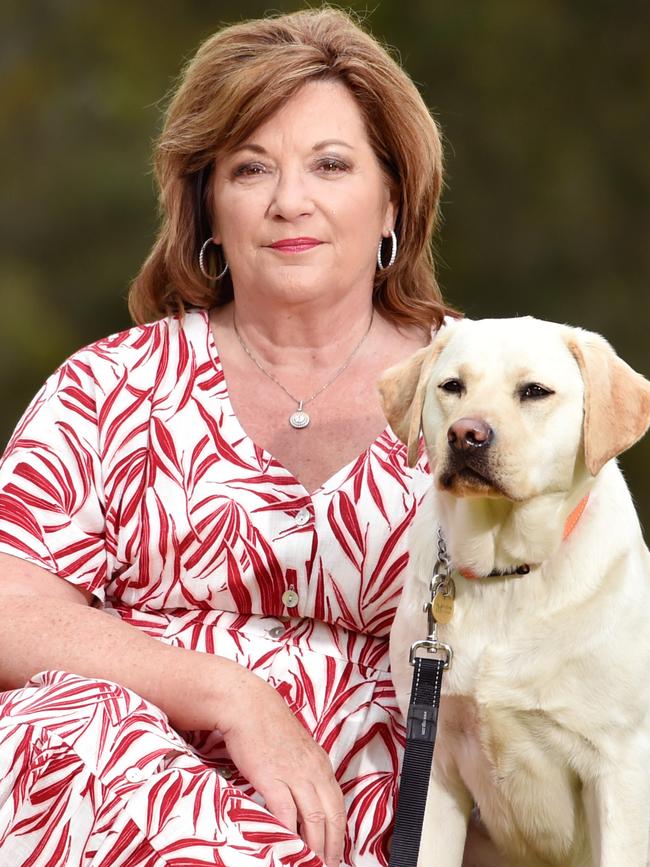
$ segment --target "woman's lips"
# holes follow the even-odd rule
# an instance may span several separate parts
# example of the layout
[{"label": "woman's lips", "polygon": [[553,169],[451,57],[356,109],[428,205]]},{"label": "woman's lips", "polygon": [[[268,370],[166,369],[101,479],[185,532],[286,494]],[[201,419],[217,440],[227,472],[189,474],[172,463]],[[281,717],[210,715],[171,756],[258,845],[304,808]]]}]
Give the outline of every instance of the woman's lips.
[{"label": "woman's lips", "polygon": [[282,239],[268,245],[271,249],[286,253],[297,253],[306,251],[315,247],[323,243],[323,242],[317,239],[308,237],[300,237],[296,238]]}]

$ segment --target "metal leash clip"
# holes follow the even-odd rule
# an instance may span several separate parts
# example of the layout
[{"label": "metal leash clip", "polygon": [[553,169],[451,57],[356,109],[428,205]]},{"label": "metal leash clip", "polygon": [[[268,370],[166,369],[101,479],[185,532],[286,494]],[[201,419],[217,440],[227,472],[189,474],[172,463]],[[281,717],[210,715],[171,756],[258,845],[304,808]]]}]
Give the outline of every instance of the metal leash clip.
[{"label": "metal leash clip", "polygon": [[438,532],[438,558],[435,564],[430,582],[430,601],[423,604],[423,611],[427,613],[428,634],[426,639],[416,641],[411,645],[409,655],[409,663],[413,667],[418,650],[425,650],[428,654],[442,653],[445,670],[450,667],[453,657],[453,652],[450,646],[438,640],[437,627],[439,622],[447,623],[451,619],[455,594],[455,585],[450,573],[450,563],[442,533],[439,527]]}]

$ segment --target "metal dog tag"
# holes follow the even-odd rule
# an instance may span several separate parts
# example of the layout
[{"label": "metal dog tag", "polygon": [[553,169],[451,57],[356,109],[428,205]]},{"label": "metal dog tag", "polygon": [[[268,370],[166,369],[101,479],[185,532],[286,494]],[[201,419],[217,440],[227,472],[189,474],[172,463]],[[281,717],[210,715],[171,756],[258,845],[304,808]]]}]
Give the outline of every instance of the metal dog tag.
[{"label": "metal dog tag", "polygon": [[436,589],[431,605],[433,617],[438,624],[446,625],[450,622],[453,616],[455,597],[455,586],[452,579],[448,578],[441,586]]}]

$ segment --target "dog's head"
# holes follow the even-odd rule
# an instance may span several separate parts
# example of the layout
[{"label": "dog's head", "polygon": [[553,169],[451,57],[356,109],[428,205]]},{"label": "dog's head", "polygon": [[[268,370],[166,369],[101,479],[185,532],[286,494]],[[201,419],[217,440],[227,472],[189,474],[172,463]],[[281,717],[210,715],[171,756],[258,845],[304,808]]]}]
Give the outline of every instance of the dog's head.
[{"label": "dog's head", "polygon": [[650,426],[650,383],[621,360],[603,338],[591,332],[525,317],[517,319],[458,321],[444,327],[431,345],[385,373],[379,384],[385,415],[397,436],[408,446],[409,465],[416,461],[419,435],[423,431],[437,487],[458,496],[504,497],[517,501],[571,488],[579,461],[594,476],[606,462],[634,444]]}]

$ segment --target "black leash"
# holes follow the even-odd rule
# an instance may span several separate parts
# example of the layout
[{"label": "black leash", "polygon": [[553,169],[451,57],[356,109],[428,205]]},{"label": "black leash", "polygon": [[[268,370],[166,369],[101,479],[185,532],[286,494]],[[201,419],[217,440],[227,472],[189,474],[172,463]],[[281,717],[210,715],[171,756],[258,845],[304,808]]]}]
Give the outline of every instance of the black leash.
[{"label": "black leash", "polygon": [[414,673],[407,725],[407,742],[403,761],[397,810],[391,848],[389,867],[415,867],[418,857],[437,727],[438,710],[442,677],[445,662],[441,659],[416,658],[414,665]]},{"label": "black leash", "polygon": [[[449,646],[437,640],[437,623],[448,623],[452,616],[455,590],[453,581],[449,574],[449,560],[440,531],[438,537],[438,557],[430,584],[431,600],[424,605],[428,618],[428,637],[414,643],[410,649],[409,660],[414,669],[406,730],[406,744],[400,780],[398,803],[392,840],[389,867],[416,867],[419,851],[430,775],[436,736],[443,671],[450,666],[453,654]],[[442,658],[427,658],[416,655],[420,649],[430,654],[443,654]]]}]

